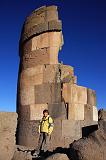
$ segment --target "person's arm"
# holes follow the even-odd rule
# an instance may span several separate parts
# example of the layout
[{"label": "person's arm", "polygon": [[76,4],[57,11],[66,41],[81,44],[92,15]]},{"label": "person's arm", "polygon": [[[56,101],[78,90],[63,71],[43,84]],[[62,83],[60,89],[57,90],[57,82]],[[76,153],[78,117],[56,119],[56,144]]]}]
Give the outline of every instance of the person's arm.
[{"label": "person's arm", "polygon": [[49,127],[48,134],[50,135],[52,133],[54,125],[53,120],[50,116],[49,118]]},{"label": "person's arm", "polygon": [[40,120],[39,125],[38,131],[40,134],[41,130],[41,122]]}]

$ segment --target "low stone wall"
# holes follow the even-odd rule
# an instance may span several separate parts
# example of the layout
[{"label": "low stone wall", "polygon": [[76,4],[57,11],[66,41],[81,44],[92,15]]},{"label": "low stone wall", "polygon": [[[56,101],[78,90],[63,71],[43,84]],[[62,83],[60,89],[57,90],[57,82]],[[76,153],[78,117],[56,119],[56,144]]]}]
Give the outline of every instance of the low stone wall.
[{"label": "low stone wall", "polygon": [[0,112],[0,160],[11,160],[13,156],[15,149],[16,145],[15,147],[16,138],[15,136],[17,124],[17,113],[11,112]]}]

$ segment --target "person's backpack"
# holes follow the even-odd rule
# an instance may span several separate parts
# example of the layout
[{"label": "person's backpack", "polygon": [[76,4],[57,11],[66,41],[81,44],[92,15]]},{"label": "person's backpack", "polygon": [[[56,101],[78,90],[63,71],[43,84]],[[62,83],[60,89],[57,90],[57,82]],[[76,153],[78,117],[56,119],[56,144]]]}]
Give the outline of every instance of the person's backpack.
[{"label": "person's backpack", "polygon": [[[48,119],[49,129],[51,126],[54,127],[54,120],[53,123],[50,123],[49,120],[51,117],[49,115]],[[53,119],[52,118],[52,120],[53,120]]]}]

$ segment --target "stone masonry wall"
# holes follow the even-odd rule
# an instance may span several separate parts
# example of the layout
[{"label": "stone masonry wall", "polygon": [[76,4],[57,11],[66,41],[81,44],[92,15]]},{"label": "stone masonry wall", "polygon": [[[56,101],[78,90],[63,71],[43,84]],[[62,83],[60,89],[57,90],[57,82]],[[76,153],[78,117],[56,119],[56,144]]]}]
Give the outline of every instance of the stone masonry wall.
[{"label": "stone masonry wall", "polygon": [[56,6],[44,6],[32,12],[26,19],[24,23],[21,35],[20,42],[20,65],[18,81],[17,100],[17,111],[19,118],[18,117],[17,144],[28,146],[36,146],[38,141],[39,136],[38,131],[38,124],[42,117],[42,113],[44,109],[48,109],[50,114],[54,120],[55,125],[54,127],[54,131],[52,135],[51,143],[50,147],[55,148],[61,146],[66,146],[70,143],[82,137],[82,127],[89,126],[97,123],[98,119],[98,114],[96,106],[96,94],[94,90],[81,86],[77,85],[77,78],[74,74],[74,68],[72,67],[58,62],[58,54],[63,45],[62,24],[60,20],[59,20],[57,8]]},{"label": "stone masonry wall", "polygon": [[0,160],[11,160],[13,156],[15,149],[16,145],[15,147],[16,143],[16,134],[15,136],[17,125],[17,113],[7,112],[0,112]]}]

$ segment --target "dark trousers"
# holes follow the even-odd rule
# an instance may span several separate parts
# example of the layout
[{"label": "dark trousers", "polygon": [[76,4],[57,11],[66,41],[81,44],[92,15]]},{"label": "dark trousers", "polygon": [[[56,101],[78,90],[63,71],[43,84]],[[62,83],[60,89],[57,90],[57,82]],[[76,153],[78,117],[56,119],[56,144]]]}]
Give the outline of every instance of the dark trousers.
[{"label": "dark trousers", "polygon": [[40,134],[38,144],[37,150],[39,154],[42,149],[45,153],[48,149],[48,148],[50,140],[50,135],[46,134],[48,133],[43,132],[41,133]]}]

